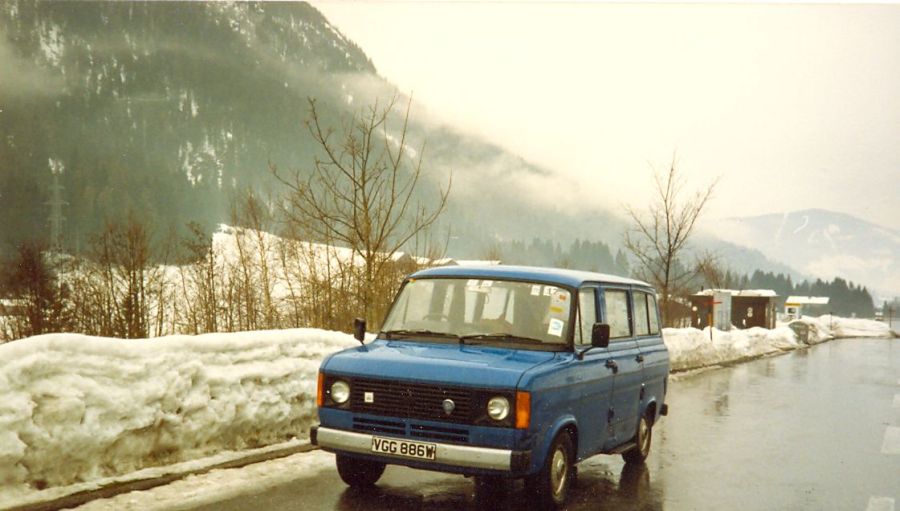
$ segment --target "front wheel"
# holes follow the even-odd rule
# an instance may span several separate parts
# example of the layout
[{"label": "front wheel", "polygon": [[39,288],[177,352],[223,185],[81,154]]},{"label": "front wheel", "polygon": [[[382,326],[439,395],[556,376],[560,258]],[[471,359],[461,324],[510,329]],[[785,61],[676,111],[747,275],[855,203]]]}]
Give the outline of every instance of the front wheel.
[{"label": "front wheel", "polygon": [[383,473],[385,469],[385,464],[383,463],[368,461],[337,454],[336,459],[337,470],[342,480],[350,487],[357,488],[371,487],[376,483]]},{"label": "front wheel", "polygon": [[525,484],[526,490],[538,505],[540,509],[556,509],[564,504],[572,481],[573,471],[574,450],[571,436],[566,432],[562,432],[555,438],[544,464],[540,471],[536,474],[526,477]]},{"label": "front wheel", "polygon": [[652,436],[652,427],[646,415],[640,418],[637,431],[634,438],[635,447],[627,451],[622,454],[624,461],[629,464],[642,464],[646,459],[649,454]]}]

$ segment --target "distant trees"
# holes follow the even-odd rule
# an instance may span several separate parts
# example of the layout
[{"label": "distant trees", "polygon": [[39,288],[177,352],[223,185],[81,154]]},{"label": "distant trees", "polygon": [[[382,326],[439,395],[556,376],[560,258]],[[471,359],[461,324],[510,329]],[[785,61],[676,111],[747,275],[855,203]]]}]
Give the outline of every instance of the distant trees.
[{"label": "distant trees", "polygon": [[632,223],[624,234],[624,245],[636,261],[636,273],[642,278],[655,286],[660,296],[659,302],[664,324],[671,327],[675,319],[675,299],[688,293],[686,285],[698,272],[697,265],[683,260],[683,254],[696,222],[715,190],[716,181],[686,197],[685,180],[678,172],[674,157],[667,172],[655,174],[655,198],[644,212],[625,206]]},{"label": "distant trees", "polygon": [[817,280],[794,283],[790,275],[757,270],[748,275],[735,273],[727,269],[718,268],[712,272],[708,266],[702,266],[703,271],[693,283],[694,288],[707,287],[739,290],[746,289],[760,289],[773,290],[779,297],[779,307],[783,306],[787,297],[792,295],[829,297],[828,311],[840,316],[874,317],[875,308],[873,298],[867,288],[837,277],[830,281]]},{"label": "distant trees", "polygon": [[618,250],[613,254],[611,247],[605,242],[576,239],[566,246],[551,240],[535,238],[529,241],[494,241],[482,251],[481,258],[491,260],[500,260],[505,264],[516,264],[538,266],[551,266],[624,275],[629,273],[627,257],[622,250]]},{"label": "distant trees", "polygon": [[372,325],[376,325],[385,311],[397,281],[389,273],[393,256],[409,244],[426,244],[433,225],[446,207],[452,179],[430,196],[422,180],[424,176],[423,158],[424,144],[415,150],[407,146],[410,104],[400,113],[398,126],[392,128],[398,99],[394,97],[383,105],[378,102],[363,108],[339,129],[325,124],[315,99],[309,99],[307,127],[320,150],[309,172],[296,171],[287,176],[272,165],[273,174],[287,189],[284,211],[291,232],[296,236],[330,246],[345,247],[363,261],[355,280],[355,293],[361,310]]}]

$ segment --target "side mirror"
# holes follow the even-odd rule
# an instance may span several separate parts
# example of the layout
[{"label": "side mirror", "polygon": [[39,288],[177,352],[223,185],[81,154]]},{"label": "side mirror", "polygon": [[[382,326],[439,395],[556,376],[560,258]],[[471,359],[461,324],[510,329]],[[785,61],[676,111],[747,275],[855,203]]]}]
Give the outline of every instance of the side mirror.
[{"label": "side mirror", "polygon": [[592,332],[591,343],[592,347],[604,348],[608,347],[610,339],[610,328],[609,324],[601,323],[595,323],[592,328]]},{"label": "side mirror", "polygon": [[364,343],[365,336],[366,332],[366,320],[362,318],[355,318],[353,324],[354,338],[362,344]]}]

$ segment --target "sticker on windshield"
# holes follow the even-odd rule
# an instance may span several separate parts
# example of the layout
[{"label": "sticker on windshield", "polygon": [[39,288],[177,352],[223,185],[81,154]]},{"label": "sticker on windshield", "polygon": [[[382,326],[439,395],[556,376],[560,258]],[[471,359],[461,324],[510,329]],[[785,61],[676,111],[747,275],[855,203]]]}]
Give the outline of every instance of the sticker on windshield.
[{"label": "sticker on windshield", "polygon": [[483,280],[471,279],[466,282],[467,291],[479,293],[488,293],[490,292],[494,282],[493,280]]},{"label": "sticker on windshield", "polygon": [[548,330],[548,334],[558,337],[562,336],[564,326],[564,322],[561,319],[551,318]]},{"label": "sticker on windshield", "polygon": [[548,309],[551,317],[562,318],[564,319],[568,317],[570,305],[569,300],[569,293],[564,290],[555,290],[552,294]]},{"label": "sticker on windshield", "polygon": [[532,285],[531,290],[531,296],[540,296],[541,292],[541,286],[539,285]]},{"label": "sticker on windshield", "polygon": [[553,294],[551,303],[558,306],[562,306],[567,303],[568,299],[568,292],[564,291],[558,291]]}]

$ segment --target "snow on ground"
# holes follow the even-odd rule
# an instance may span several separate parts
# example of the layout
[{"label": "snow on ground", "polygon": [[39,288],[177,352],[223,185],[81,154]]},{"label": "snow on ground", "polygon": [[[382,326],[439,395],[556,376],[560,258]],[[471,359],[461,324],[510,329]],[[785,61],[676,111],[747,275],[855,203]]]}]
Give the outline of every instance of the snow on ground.
[{"label": "snow on ground", "polygon": [[[313,329],[292,330],[162,337],[150,340],[120,340],[69,334],[44,335],[0,345],[0,485],[0,508],[42,497],[57,497],[67,484],[70,491],[112,477],[172,464],[304,438],[315,419],[316,371],[325,355],[356,344],[350,335]],[[799,324],[809,327],[809,344],[840,337],[892,337],[885,323],[827,316],[805,319],[771,330],[756,328],[728,332],[691,329],[664,329],[663,334],[671,355],[672,370],[679,371],[744,360],[803,346],[793,330]]]},{"label": "snow on ground", "polygon": [[[828,315],[816,318],[806,317],[770,330],[757,327],[744,330],[734,329],[728,332],[707,328],[700,330],[693,328],[668,328],[663,330],[665,342],[670,352],[672,371],[678,371],[694,369],[726,363],[730,363],[794,349],[805,345],[818,343],[837,338],[873,337],[882,338],[891,338],[893,334],[886,323],[864,319],[851,319]],[[809,333],[805,342],[798,338],[795,328],[801,325],[805,326]]]},{"label": "snow on ground", "polygon": [[208,473],[191,476],[164,486],[157,487],[147,491],[122,494],[111,498],[95,500],[77,508],[80,511],[167,511],[189,509],[221,502],[248,493],[263,494],[267,491],[295,481],[300,477],[312,478],[321,471],[334,468],[334,455],[320,450],[308,452],[263,462],[236,469],[214,470]]},{"label": "snow on ground", "polygon": [[0,345],[0,478],[0,508],[5,496],[30,490],[71,484],[197,458],[225,450],[240,450],[282,442],[306,434],[315,417],[316,373],[323,357],[357,342],[347,334],[311,329],[164,337],[150,340],[119,340],[71,334],[44,335]]},{"label": "snow on ground", "polygon": [[[829,315],[824,315],[817,318],[805,317],[798,321],[808,325],[818,333],[818,341],[820,342],[834,338],[875,337],[888,338],[893,336],[890,328],[887,323],[865,319],[845,318]],[[816,342],[811,339],[811,344]]]},{"label": "snow on ground", "polygon": [[781,327],[771,330],[755,327],[750,329],[725,332],[707,327],[702,331],[695,328],[668,328],[663,331],[665,342],[670,352],[671,369],[675,371],[692,369],[758,357],[775,352],[797,348],[799,344],[793,330],[788,327]]}]

